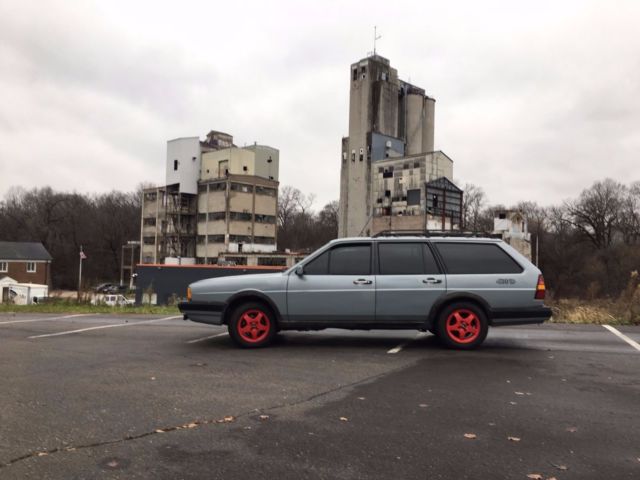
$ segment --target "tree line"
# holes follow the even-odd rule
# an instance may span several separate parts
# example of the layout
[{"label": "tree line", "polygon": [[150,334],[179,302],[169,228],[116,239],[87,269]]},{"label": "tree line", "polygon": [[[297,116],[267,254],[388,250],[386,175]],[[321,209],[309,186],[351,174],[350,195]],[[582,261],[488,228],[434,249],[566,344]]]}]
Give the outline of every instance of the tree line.
[{"label": "tree line", "polygon": [[[546,283],[552,294],[559,298],[566,297],[582,298],[619,297],[629,283],[632,272],[640,270],[640,182],[636,181],[628,185],[609,179],[604,179],[583,190],[577,198],[565,201],[559,204],[545,207],[530,201],[523,201],[510,207],[523,212],[532,236],[533,248],[538,242],[539,266],[544,273]],[[492,231],[492,224],[497,212],[505,209],[505,205],[488,205],[485,193],[480,187],[468,184],[464,186],[463,217],[467,231]]]},{"label": "tree line", "polygon": [[[607,178],[588,187],[576,198],[551,206],[542,206],[530,201],[523,201],[509,207],[489,204],[483,189],[473,184],[464,185],[463,220],[465,231],[490,232],[498,211],[509,209],[521,210],[527,220],[534,247],[537,241],[539,249],[538,264],[543,271],[549,289],[557,297],[597,298],[618,296],[626,288],[631,272],[640,270],[640,181],[626,185]],[[81,244],[88,258],[83,268],[87,283],[119,279],[122,244],[140,237],[141,190],[134,192],[113,192],[94,195],[58,192],[47,187],[28,190],[13,187],[0,203],[0,240],[42,242],[53,257],[52,279],[54,288],[74,289],[77,284],[78,256]],[[313,210],[314,197],[290,186],[282,186],[279,193],[278,210],[278,249],[309,253],[338,235],[338,202],[333,200],[317,211]]]},{"label": "tree line", "polygon": [[121,247],[129,240],[140,240],[141,192],[113,192],[94,195],[74,193],[57,192],[49,187],[32,189],[12,188],[0,203],[0,240],[9,241],[41,242],[53,257],[51,273],[53,288],[77,289],[79,256],[81,245],[87,257],[83,264],[83,284],[90,286],[101,281],[117,281],[120,276]]}]

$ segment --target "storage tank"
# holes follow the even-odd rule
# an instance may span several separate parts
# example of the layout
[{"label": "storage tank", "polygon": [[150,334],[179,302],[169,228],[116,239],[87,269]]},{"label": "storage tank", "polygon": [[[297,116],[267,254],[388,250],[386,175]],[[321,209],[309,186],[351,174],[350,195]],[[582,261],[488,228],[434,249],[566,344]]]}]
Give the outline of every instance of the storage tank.
[{"label": "storage tank", "polygon": [[435,99],[428,97],[424,97],[424,115],[422,125],[422,152],[429,152],[434,151],[434,129],[435,121],[434,117],[435,111]]},{"label": "storage tank", "polygon": [[422,152],[423,140],[423,114],[424,96],[419,93],[409,92],[406,98],[406,141],[407,147],[405,153],[407,155],[417,154]]}]

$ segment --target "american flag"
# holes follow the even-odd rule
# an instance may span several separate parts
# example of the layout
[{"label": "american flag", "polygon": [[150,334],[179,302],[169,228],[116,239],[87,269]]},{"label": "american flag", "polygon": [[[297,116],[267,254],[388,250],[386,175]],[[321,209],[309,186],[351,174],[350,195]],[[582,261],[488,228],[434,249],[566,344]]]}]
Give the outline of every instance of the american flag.
[{"label": "american flag", "polygon": [[87,258],[83,251],[81,249],[80,253],[79,251],[80,259],[83,260]]}]

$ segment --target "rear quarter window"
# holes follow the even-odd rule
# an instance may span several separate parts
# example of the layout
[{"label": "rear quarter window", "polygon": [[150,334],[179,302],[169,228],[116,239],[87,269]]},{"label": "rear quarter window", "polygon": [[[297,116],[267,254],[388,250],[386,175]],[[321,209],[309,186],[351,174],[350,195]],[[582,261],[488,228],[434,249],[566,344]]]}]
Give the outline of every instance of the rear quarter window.
[{"label": "rear quarter window", "polygon": [[511,256],[496,244],[466,243],[436,243],[436,247],[442,257],[446,267],[448,274],[514,274],[521,273],[523,269]]}]

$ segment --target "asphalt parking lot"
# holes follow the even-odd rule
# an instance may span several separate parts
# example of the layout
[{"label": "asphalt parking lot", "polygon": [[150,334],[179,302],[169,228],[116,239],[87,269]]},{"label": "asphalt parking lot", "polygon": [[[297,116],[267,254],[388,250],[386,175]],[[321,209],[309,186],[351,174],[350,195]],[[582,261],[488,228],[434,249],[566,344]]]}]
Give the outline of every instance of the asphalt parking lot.
[{"label": "asphalt parking lot", "polygon": [[362,331],[285,332],[272,348],[257,350],[236,349],[223,329],[187,322],[175,317],[88,315],[4,315],[0,315],[0,479],[53,479],[134,478],[179,479],[319,478],[328,479],[525,479],[537,473],[542,479],[640,479],[640,367],[640,327],[618,327],[614,332],[600,326],[549,325],[492,329],[482,349],[468,353],[441,349],[431,335],[408,331]]}]

